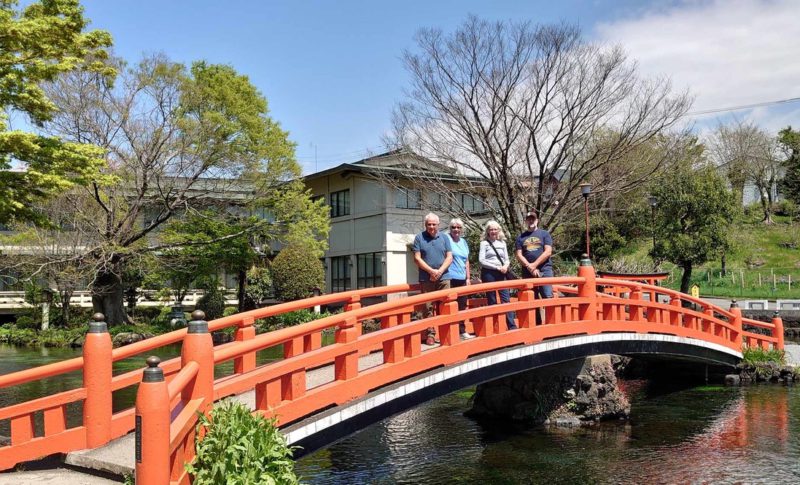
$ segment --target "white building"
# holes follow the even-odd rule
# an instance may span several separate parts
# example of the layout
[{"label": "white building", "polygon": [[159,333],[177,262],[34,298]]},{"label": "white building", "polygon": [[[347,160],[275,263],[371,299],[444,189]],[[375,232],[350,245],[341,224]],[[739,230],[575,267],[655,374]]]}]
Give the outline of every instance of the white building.
[{"label": "white building", "polygon": [[[324,198],[331,210],[331,226],[328,250],[325,254],[326,293],[394,284],[416,283],[418,274],[410,248],[415,235],[423,230],[423,218],[428,211],[424,202],[438,196],[410,183],[404,188],[388,188],[377,176],[392,178],[394,184],[403,185],[403,173],[409,171],[410,163],[447,176],[453,172],[434,162],[394,151],[351,163],[346,163],[305,177],[305,182],[315,196]],[[477,212],[485,211],[484,203],[464,193],[459,200]],[[451,215],[439,213],[443,229]]]}]

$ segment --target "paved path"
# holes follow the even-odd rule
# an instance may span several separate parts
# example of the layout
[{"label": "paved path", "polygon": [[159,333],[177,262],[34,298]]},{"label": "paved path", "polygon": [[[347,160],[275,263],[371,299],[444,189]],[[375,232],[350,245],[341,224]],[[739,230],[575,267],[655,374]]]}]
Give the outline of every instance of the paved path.
[{"label": "paved path", "polygon": [[117,484],[121,482],[87,474],[64,468],[57,468],[57,469],[8,473],[0,473],[0,485],[40,484],[59,485],[102,485]]}]

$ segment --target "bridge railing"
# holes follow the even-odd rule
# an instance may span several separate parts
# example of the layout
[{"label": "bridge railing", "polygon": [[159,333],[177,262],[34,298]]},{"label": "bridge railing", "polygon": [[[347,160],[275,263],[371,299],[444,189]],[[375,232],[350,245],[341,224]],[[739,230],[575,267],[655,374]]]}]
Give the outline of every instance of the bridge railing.
[{"label": "bridge railing", "polygon": [[[97,314],[83,346],[83,356],[12,373],[0,375],[0,389],[22,386],[44,379],[61,377],[82,370],[83,384],[79,387],[48,396],[0,408],[0,422],[7,421],[10,434],[8,443],[0,443],[0,470],[11,469],[15,464],[51,454],[98,447],[133,430],[135,423],[135,411],[132,407],[112,413],[112,400],[114,392],[140,385],[144,368],[112,376],[113,363],[184,341],[188,333],[185,328],[122,347],[113,349],[102,314]],[[385,287],[357,290],[321,296],[262,308],[215,320],[209,323],[210,332],[236,326],[235,342],[244,342],[256,336],[254,324],[257,320],[293,311],[328,305],[343,305],[345,309],[358,308],[364,298],[401,296],[418,289],[418,285],[394,285]],[[159,364],[167,382],[171,381],[181,368],[181,358],[174,358]],[[234,373],[243,373],[255,367],[255,352],[235,359]],[[70,427],[67,418],[67,407],[84,406],[79,424]],[[321,334],[307,336],[303,343],[308,349],[320,346]]]},{"label": "bridge railing", "polygon": [[[333,294],[260,309],[209,322],[210,331],[236,326],[236,341],[214,348],[213,364],[234,361],[234,375],[215,379],[213,389],[202,396],[213,400],[255,388],[256,408],[286,424],[327,406],[341,403],[403,377],[509,345],[528,344],[554,337],[615,331],[664,333],[713,341],[739,352],[743,344],[782,348],[781,319],[768,323],[743,320],[738,309],[727,311],[664,288],[617,280],[596,278],[592,266],[583,265],[577,277],[543,278],[480,284],[428,293],[361,307],[361,298],[404,293],[416,289],[408,284]],[[112,362],[189,338],[185,329],[118,349],[95,352],[88,338],[84,357],[0,377],[0,388],[84,368],[84,387],[56,395],[0,409],[0,419],[12,420],[11,446],[0,447],[0,469],[46,454],[100,445],[134,428],[134,409],[127,409],[111,415],[111,392],[140,383],[142,370],[109,377]],[[309,323],[255,336],[254,320],[290,311],[343,302],[347,311]],[[506,304],[473,307],[461,312],[456,308],[459,295],[475,295],[507,288],[517,290],[517,298]],[[66,430],[59,420],[67,404],[85,400],[83,425]],[[284,360],[256,367],[255,352],[282,344]],[[307,382],[308,370],[331,365],[333,373],[332,380],[311,385]],[[177,358],[159,365],[168,386],[186,364]],[[359,369],[358,357],[375,349],[382,352],[382,362],[371,369]],[[414,308],[427,302],[439,305],[438,315],[412,322]],[[546,284],[559,285],[555,298],[535,301],[533,289]],[[477,339],[459,341],[458,323],[466,319],[476,332]],[[429,327],[436,327],[441,346],[423,347],[421,337]],[[607,295],[597,292],[600,285],[631,288],[629,295]],[[382,329],[362,336],[361,325],[366,319],[380,319]],[[45,429],[43,434],[34,438],[33,413],[44,413]],[[507,332],[504,314],[515,310],[520,331]],[[96,384],[85,372],[95,364],[101,371],[103,384]],[[321,335],[327,328],[335,331],[335,343],[321,347]],[[535,326],[537,311],[544,313],[546,325]],[[743,322],[761,329],[764,333],[743,330]],[[682,301],[699,304],[702,312],[683,306]],[[640,296],[648,291],[656,295],[651,301]],[[88,418],[86,409],[94,410]]]}]

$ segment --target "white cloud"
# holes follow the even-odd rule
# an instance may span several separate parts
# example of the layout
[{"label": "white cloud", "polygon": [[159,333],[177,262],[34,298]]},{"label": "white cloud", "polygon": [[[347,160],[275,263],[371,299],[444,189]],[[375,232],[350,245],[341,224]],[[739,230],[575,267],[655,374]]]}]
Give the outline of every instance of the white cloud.
[{"label": "white cloud", "polygon": [[[668,75],[677,89],[687,88],[695,98],[694,112],[800,97],[800,21],[800,0],[712,0],[708,1],[682,1],[666,7],[658,7],[644,11],[641,15],[598,24],[595,29],[601,41],[621,44],[632,59],[637,60],[643,75]],[[789,105],[736,112],[740,118],[751,119],[767,129],[774,130],[789,124],[800,125],[800,101]],[[697,120],[711,122],[725,114],[713,114]]]}]

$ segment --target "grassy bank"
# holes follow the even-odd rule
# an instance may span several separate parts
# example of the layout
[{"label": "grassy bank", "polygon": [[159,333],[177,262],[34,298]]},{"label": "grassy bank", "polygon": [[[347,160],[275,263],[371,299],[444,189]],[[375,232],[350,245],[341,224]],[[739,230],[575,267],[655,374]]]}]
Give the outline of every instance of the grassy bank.
[{"label": "grassy bank", "polygon": [[[800,223],[792,223],[786,218],[776,217],[776,223],[769,225],[753,220],[733,225],[729,235],[732,246],[726,258],[726,271],[723,275],[721,260],[717,259],[693,269],[691,283],[699,286],[701,295],[761,299],[800,299]],[[614,258],[623,261],[631,268],[651,270],[653,263],[648,253],[652,246],[651,241],[646,239],[632,243]],[[659,269],[670,273],[670,278],[664,283],[668,288],[679,289],[682,273],[682,269],[670,263],[662,263]]]}]

